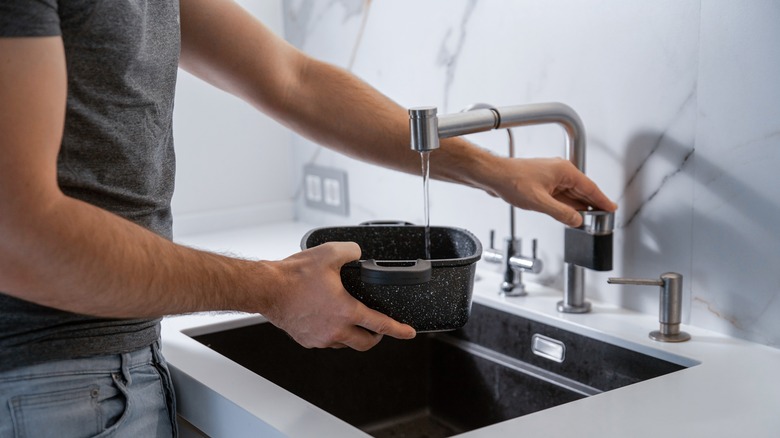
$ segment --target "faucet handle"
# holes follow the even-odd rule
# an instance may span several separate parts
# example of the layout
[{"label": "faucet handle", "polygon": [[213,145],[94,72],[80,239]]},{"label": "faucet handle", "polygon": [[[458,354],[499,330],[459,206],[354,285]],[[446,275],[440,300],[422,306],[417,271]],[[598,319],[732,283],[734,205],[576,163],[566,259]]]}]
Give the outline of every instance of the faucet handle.
[{"label": "faucet handle", "polygon": [[652,331],[649,335],[651,339],[661,342],[683,342],[688,340],[692,337],[688,333],[680,331],[682,300],[682,287],[683,277],[680,273],[668,272],[661,275],[659,279],[618,278],[614,277],[608,279],[608,284],[619,284],[649,286],[656,286],[660,287],[659,319],[660,326],[660,330]]},{"label": "faucet handle", "polygon": [[583,218],[583,223],[579,228],[566,227],[564,234],[564,261],[567,263],[598,271],[611,271],[613,267],[613,246],[614,212],[589,210],[580,212]]},{"label": "faucet handle", "polygon": [[611,234],[614,229],[614,212],[610,212],[598,210],[588,210],[580,212],[583,218],[583,223],[582,227],[588,234],[597,235]]}]

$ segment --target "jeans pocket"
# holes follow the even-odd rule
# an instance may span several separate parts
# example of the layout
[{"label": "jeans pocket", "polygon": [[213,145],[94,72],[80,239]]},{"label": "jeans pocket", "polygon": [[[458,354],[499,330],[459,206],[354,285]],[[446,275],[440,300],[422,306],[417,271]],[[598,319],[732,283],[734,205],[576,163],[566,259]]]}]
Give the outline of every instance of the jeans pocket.
[{"label": "jeans pocket", "polygon": [[11,414],[16,438],[79,437],[90,437],[102,431],[101,418],[98,402],[100,395],[100,385],[93,384],[76,388],[18,395],[10,399]]}]

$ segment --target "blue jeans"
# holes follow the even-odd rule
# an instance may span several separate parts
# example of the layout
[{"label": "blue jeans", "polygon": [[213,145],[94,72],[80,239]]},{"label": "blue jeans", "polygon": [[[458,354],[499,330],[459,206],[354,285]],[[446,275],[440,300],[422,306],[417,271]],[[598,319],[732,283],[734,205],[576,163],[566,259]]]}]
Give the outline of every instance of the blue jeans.
[{"label": "blue jeans", "polygon": [[169,373],[159,349],[159,344],[151,346],[131,353],[52,362],[14,369],[0,374],[0,438],[139,437],[176,437],[175,399]]}]

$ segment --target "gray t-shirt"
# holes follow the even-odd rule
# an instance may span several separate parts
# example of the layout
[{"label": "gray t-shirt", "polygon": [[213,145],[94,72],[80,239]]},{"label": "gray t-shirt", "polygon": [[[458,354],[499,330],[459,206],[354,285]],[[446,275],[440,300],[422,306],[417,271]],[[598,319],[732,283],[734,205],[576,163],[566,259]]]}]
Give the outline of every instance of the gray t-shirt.
[{"label": "gray t-shirt", "polygon": [[[0,37],[43,36],[62,36],[67,60],[68,88],[65,128],[58,160],[58,179],[61,190],[67,195],[94,204],[170,239],[172,225],[170,202],[173,190],[175,164],[172,134],[172,114],[180,45],[178,0],[134,0],[112,1],[88,0],[1,0],[0,5]],[[89,317],[34,304],[0,293],[0,371],[38,362],[132,351],[149,345],[159,338],[159,319],[121,320]]]}]

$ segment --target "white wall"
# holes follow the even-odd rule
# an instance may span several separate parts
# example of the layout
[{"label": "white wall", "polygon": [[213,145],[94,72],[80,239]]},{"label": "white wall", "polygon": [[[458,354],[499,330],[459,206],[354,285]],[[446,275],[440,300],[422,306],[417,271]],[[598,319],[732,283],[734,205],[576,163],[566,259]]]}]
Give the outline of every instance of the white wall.
[{"label": "white wall", "polygon": [[[172,203],[174,218],[174,234],[177,236],[235,226],[293,219],[293,185],[291,135],[288,130],[243,102],[203,82],[180,69],[177,86],[174,116],[174,131],[177,160],[176,187]],[[283,32],[282,6],[279,0],[245,0],[240,3],[280,36]]]},{"label": "white wall", "polygon": [[[780,234],[774,225],[780,218],[780,84],[780,1],[672,0],[647,2],[618,0],[561,0],[541,2],[530,0],[344,0],[328,2],[300,0],[284,2],[286,38],[316,57],[348,68],[404,106],[437,105],[441,113],[455,112],[476,101],[500,105],[550,101],[564,101],[580,113],[588,134],[587,171],[620,206],[617,218],[615,270],[610,273],[587,273],[587,295],[651,314],[657,313],[657,289],[606,286],[607,275],[653,277],[670,270],[685,275],[685,322],[780,347]],[[345,218],[307,210],[300,201],[296,205],[302,218],[321,224],[353,224],[367,219],[390,218],[423,222],[421,179],[361,164],[295,137],[295,179],[303,163],[314,162],[349,170],[351,217]],[[502,236],[508,233],[506,205],[476,190],[435,182],[431,188],[432,223],[469,228],[486,243],[490,228]],[[546,269],[536,280],[562,287],[562,226],[537,213],[523,212],[518,216],[518,233],[525,238],[538,238]],[[520,156],[561,155],[563,133],[556,127],[515,129]],[[471,136],[474,141],[502,155],[507,149],[503,132]]]}]

